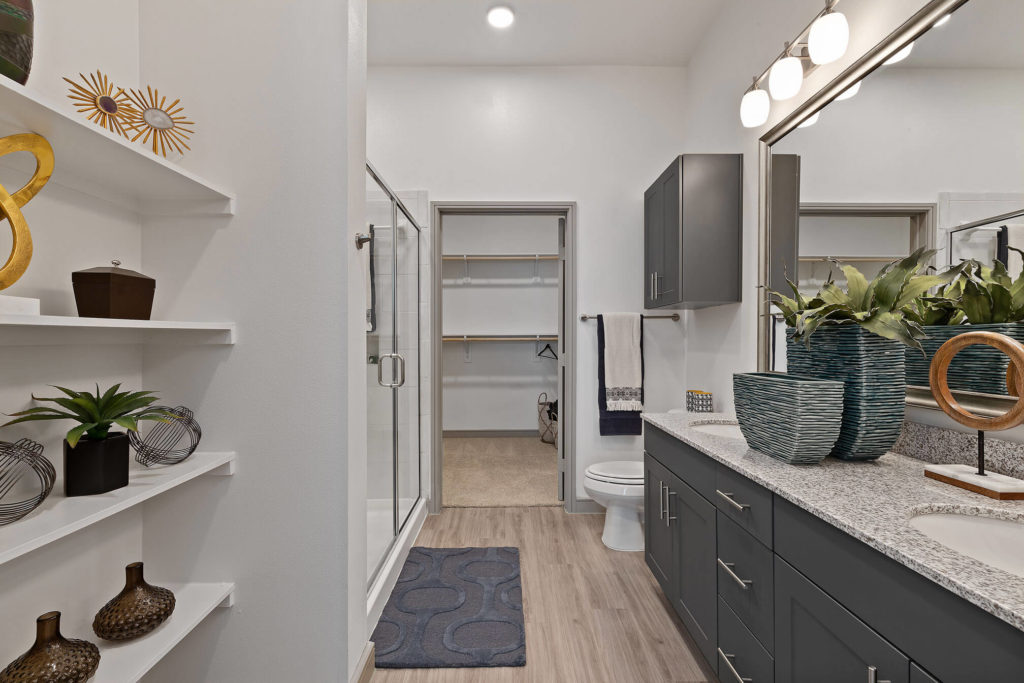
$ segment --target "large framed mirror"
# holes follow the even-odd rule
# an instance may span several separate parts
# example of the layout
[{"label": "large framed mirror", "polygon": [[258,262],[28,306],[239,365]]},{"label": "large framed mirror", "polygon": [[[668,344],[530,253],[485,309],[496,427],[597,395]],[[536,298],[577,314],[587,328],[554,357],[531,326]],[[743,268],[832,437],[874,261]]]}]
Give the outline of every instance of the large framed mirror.
[{"label": "large framed mirror", "polygon": [[[787,278],[812,295],[829,278],[842,285],[845,275],[834,261],[855,266],[869,280],[890,262],[924,247],[936,252],[927,265],[940,271],[967,258],[990,266],[1000,260],[1014,279],[1022,273],[1024,250],[1024,43],[1019,36],[1024,23],[1024,2],[1004,0],[935,0],[761,138],[761,219],[759,281],[762,292],[788,290]],[[760,370],[785,370],[786,327],[764,295],[758,309],[758,365]],[[982,414],[1002,413],[1010,401],[1004,385],[966,384],[957,394],[963,404]],[[926,380],[908,375],[907,401],[912,405],[935,407]]]}]

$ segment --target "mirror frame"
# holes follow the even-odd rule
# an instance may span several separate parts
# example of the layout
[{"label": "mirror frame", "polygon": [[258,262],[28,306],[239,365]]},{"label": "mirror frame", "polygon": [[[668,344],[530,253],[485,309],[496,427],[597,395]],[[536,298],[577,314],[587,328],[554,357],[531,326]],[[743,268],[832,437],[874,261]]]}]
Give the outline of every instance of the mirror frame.
[{"label": "mirror frame", "polygon": [[[808,98],[792,112],[762,136],[759,141],[758,228],[757,371],[766,371],[770,366],[771,343],[770,306],[767,290],[767,279],[771,264],[770,188],[771,184],[771,147],[799,126],[802,122],[828,105],[838,96],[882,66],[887,59],[910,43],[928,32],[939,19],[966,4],[970,0],[930,0],[905,22],[820,90]],[[1005,401],[995,396],[990,399],[978,394],[975,403],[982,413],[1005,410]],[[908,405],[939,409],[933,398],[920,391],[908,392]]]}]

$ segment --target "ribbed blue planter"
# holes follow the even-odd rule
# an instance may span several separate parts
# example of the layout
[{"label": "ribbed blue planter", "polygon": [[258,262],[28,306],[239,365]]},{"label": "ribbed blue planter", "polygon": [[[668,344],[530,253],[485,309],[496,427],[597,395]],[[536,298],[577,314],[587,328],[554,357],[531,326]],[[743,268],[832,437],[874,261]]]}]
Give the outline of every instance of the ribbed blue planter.
[{"label": "ribbed blue planter", "polygon": [[[950,365],[947,376],[950,389],[1007,395],[1005,379],[1009,358],[997,349],[988,346],[976,345],[964,349],[955,356]],[[937,325],[923,327],[928,337],[920,341],[925,351],[924,356],[920,351],[907,347],[905,351],[907,383],[916,386],[929,386],[929,370],[931,360],[941,345],[955,336],[968,332],[988,331],[1003,334],[1024,343],[1024,323],[995,323],[971,325]]]},{"label": "ribbed blue planter", "polygon": [[905,353],[903,344],[871,334],[859,325],[820,326],[812,335],[809,349],[803,341],[794,341],[790,329],[787,347],[787,368],[790,373],[815,378],[841,381],[845,384],[842,424],[839,436],[831,454],[845,460],[874,460],[892,448],[901,433],[905,409]]},{"label": "ribbed blue planter", "polygon": [[816,464],[831,452],[840,433],[843,410],[844,382],[817,379],[782,373],[740,373],[733,376],[735,410],[740,429],[750,447],[790,464]]}]

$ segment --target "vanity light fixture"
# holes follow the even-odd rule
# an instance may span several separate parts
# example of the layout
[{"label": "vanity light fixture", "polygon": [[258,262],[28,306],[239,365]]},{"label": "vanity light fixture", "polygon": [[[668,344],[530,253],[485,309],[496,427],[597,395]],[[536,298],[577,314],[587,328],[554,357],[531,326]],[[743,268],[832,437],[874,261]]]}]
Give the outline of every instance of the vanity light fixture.
[{"label": "vanity light fixture", "polygon": [[820,116],[820,112],[816,112],[798,125],[799,128],[807,128],[813,125],[818,122]]},{"label": "vanity light fixture", "polygon": [[770,98],[766,91],[758,87],[757,79],[741,100],[740,114],[742,125],[747,128],[754,128],[763,125],[768,119],[770,111]]},{"label": "vanity light fixture", "polygon": [[778,101],[790,99],[799,93],[803,80],[803,64],[800,58],[791,55],[788,42],[785,55],[776,61],[770,69],[768,79],[768,89],[772,98]]},{"label": "vanity light fixture", "polygon": [[811,25],[807,41],[808,53],[812,62],[817,65],[827,64],[839,60],[845,53],[849,44],[849,25],[846,18],[842,13],[833,11],[834,2],[826,2],[826,13],[815,20]]},{"label": "vanity light fixture", "polygon": [[504,29],[509,27],[514,23],[515,17],[514,13],[511,8],[504,6],[496,6],[488,11],[487,16],[488,23],[493,27],[500,29]]},{"label": "vanity light fixture", "polygon": [[902,61],[909,57],[914,46],[914,42],[913,41],[897,52],[884,62],[884,65],[892,65]]},{"label": "vanity light fixture", "polygon": [[840,101],[849,99],[855,96],[859,92],[861,85],[862,81],[858,81],[848,88],[835,98],[836,101]]}]

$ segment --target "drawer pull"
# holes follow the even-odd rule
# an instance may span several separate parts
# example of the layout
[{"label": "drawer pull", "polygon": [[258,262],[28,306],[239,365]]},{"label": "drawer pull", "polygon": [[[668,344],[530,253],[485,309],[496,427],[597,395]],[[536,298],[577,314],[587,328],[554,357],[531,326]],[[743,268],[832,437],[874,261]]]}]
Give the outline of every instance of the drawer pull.
[{"label": "drawer pull", "polygon": [[750,580],[745,580],[740,577],[733,571],[734,563],[726,563],[721,558],[717,558],[717,564],[744,590],[748,590],[753,582]]},{"label": "drawer pull", "polygon": [[750,505],[737,502],[733,497],[734,493],[727,493],[720,490],[716,489],[716,494],[725,500],[737,510],[741,512],[751,507]]},{"label": "drawer pull", "polygon": [[892,683],[888,680],[881,680],[877,679],[877,668],[873,666],[868,666],[868,683]]},{"label": "drawer pull", "polygon": [[718,653],[722,658],[729,670],[738,682],[743,683],[753,683],[753,679],[741,676],[730,660],[736,656],[734,655],[725,653],[721,648],[717,648]]}]

